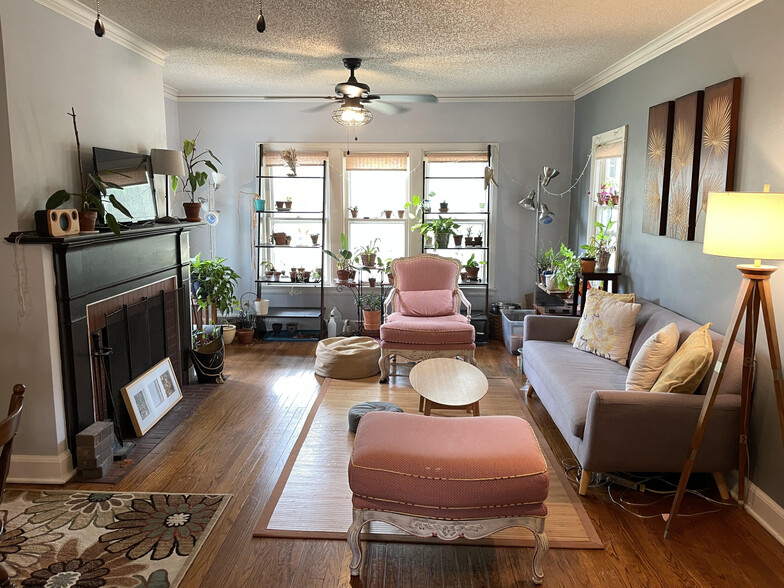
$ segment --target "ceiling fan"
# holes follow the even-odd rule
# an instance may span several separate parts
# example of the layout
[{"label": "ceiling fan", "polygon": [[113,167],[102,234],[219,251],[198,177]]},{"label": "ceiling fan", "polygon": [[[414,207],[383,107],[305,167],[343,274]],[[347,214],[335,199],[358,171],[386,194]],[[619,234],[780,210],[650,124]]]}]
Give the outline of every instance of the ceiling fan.
[{"label": "ceiling fan", "polygon": [[332,113],[332,119],[344,126],[362,126],[368,124],[373,118],[373,114],[364,105],[372,105],[373,109],[384,114],[399,114],[407,111],[408,109],[393,103],[398,102],[409,102],[432,103],[438,101],[437,97],[431,94],[389,94],[383,95],[371,94],[369,85],[358,81],[355,76],[355,70],[359,69],[363,60],[359,58],[343,58],[343,65],[350,70],[350,75],[347,81],[335,85],[335,96],[315,96],[311,97],[297,96],[287,96],[275,97],[281,99],[322,99],[331,101],[305,111],[314,112],[327,107],[336,102],[342,102],[341,106]]}]

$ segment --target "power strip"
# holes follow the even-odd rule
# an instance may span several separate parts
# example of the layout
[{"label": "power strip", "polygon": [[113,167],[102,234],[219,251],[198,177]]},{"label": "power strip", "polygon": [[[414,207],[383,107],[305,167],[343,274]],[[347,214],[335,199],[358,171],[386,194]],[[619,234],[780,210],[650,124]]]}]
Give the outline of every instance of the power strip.
[{"label": "power strip", "polygon": [[645,484],[636,482],[615,474],[601,473],[601,482],[611,483],[644,493],[646,488]]}]

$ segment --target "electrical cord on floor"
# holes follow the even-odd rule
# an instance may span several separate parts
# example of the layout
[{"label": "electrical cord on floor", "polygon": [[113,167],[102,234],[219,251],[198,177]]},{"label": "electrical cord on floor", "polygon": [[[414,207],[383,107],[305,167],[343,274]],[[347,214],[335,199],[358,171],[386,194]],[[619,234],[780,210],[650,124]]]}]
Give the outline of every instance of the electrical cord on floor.
[{"label": "electrical cord on floor", "polygon": [[[578,485],[582,473],[582,468],[576,459],[570,458],[561,460],[561,464],[564,469],[564,472],[568,480]],[[592,475],[591,481],[589,484],[589,488],[599,487],[605,485],[607,482],[601,479],[601,474],[596,473]],[[576,472],[575,477],[569,474],[574,471]]]}]

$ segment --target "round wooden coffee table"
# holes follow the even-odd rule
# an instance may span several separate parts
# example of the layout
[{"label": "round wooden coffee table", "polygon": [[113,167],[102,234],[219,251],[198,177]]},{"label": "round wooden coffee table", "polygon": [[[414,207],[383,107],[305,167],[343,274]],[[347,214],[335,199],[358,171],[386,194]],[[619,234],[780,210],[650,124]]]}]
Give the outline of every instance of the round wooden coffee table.
[{"label": "round wooden coffee table", "polygon": [[466,362],[455,359],[441,358],[424,360],[412,368],[410,375],[410,381],[413,387],[420,395],[419,411],[429,416],[432,408],[460,408],[479,416],[479,401],[486,395],[488,388],[488,381],[482,372],[476,367]]}]

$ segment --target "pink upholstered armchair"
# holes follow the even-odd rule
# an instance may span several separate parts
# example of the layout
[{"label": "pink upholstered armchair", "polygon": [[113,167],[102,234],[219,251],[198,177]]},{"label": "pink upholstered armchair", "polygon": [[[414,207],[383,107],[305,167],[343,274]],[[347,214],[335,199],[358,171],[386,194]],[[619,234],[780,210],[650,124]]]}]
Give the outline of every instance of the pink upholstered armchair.
[{"label": "pink upholstered armchair", "polygon": [[[475,331],[470,322],[471,305],[458,287],[458,278],[462,263],[457,259],[423,254],[417,256],[392,260],[391,268],[394,278],[394,285],[384,303],[388,315],[385,323],[381,325],[381,357],[379,361],[382,383],[387,381],[390,374],[390,360],[400,358],[416,361],[437,357],[461,357],[475,366]],[[466,316],[460,314],[461,303],[465,305],[467,310]]]}]

